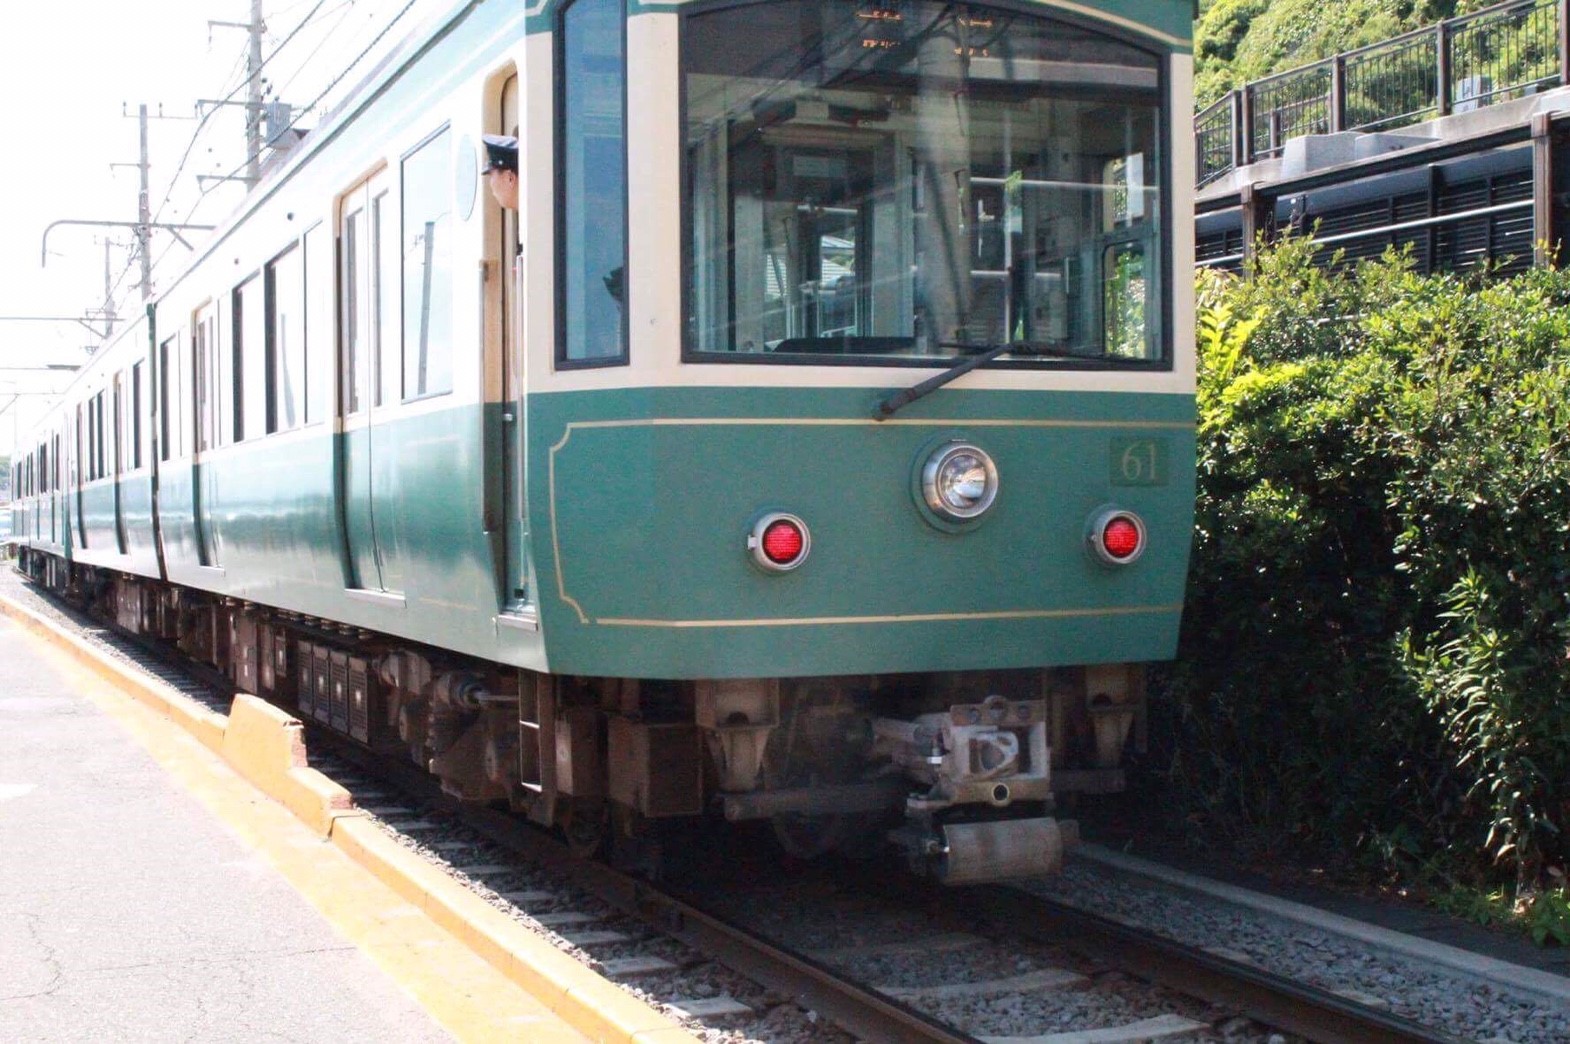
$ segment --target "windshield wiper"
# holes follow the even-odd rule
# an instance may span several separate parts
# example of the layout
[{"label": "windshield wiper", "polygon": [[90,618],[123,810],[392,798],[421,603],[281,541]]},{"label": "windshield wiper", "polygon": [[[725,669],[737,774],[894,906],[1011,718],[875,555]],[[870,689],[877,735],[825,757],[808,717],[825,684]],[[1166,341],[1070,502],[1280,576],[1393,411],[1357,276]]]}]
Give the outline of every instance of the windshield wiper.
[{"label": "windshield wiper", "polygon": [[1017,341],[988,345],[977,345],[966,342],[939,342],[938,347],[965,350],[980,350],[980,354],[964,358],[941,373],[914,386],[895,393],[880,403],[874,412],[874,419],[880,421],[888,419],[901,409],[971,371],[1008,353],[1066,359],[1081,359],[1113,363],[1120,361],[1103,356],[1070,351],[1036,341]]}]

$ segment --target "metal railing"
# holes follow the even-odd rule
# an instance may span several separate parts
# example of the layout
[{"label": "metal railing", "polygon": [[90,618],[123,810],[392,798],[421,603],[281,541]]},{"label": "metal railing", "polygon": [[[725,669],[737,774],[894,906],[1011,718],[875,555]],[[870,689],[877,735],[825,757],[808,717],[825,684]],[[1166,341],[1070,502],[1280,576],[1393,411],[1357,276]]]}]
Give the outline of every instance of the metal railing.
[{"label": "metal railing", "polygon": [[1247,84],[1218,100],[1196,116],[1197,184],[1202,187],[1238,167],[1280,154],[1286,139],[1307,134],[1387,130],[1528,95],[1570,81],[1570,0],[1514,0]]}]

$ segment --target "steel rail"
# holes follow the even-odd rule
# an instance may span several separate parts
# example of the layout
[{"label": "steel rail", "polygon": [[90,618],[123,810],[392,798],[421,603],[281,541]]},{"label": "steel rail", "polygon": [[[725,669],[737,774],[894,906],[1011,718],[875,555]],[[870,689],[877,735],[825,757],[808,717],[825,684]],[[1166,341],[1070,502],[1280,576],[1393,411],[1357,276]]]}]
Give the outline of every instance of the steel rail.
[{"label": "steel rail", "polygon": [[961,904],[1000,931],[1018,938],[1045,940],[1088,953],[1173,990],[1239,1011],[1257,1022],[1323,1044],[1464,1044],[1464,1039],[1383,1010],[1360,1004],[1339,994],[1171,940],[1165,937],[1013,888],[978,888],[948,895],[946,902]]},{"label": "steel rail", "polygon": [[[986,922],[1003,935],[1039,942],[1047,941],[1095,956],[1145,980],[1236,1011],[1260,1023],[1321,1044],[1464,1044],[1463,1039],[1334,993],[1013,888],[981,887],[957,889],[906,876],[898,888],[930,906],[969,911],[961,920]],[[566,845],[502,812],[460,807],[418,768],[378,761],[367,770],[392,773],[395,782],[446,808],[455,817],[502,847],[571,880],[573,884],[820,1014],[859,1038],[874,1041],[969,1042],[976,1040],[798,955],[786,951],[640,879],[573,855]],[[361,764],[368,755],[324,732],[344,754]]]},{"label": "steel rail", "polygon": [[464,806],[442,792],[435,779],[412,765],[404,765],[351,744],[332,733],[306,721],[312,744],[325,740],[334,755],[386,780],[444,811],[509,852],[568,880],[572,885],[704,953],[768,989],[816,1013],[860,1039],[918,1044],[980,1044],[978,1039],[953,1029],[906,1005],[797,954],[782,949],[747,930],[708,913],[646,881],[573,854],[566,844],[505,812]]}]

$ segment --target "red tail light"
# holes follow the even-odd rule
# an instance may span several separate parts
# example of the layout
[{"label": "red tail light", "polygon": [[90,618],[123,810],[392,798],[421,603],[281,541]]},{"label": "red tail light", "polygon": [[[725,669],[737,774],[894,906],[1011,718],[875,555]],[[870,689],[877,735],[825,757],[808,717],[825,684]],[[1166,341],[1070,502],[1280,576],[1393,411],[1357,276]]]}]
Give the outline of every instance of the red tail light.
[{"label": "red tail light", "polygon": [[777,520],[765,528],[762,540],[763,554],[775,565],[787,565],[793,563],[800,557],[805,546],[804,533],[790,520]]},{"label": "red tail light", "polygon": [[1146,549],[1147,533],[1144,522],[1135,514],[1126,510],[1107,508],[1093,516],[1087,534],[1091,551],[1098,560],[1110,565],[1128,565],[1138,559]]},{"label": "red tail light", "polygon": [[1128,518],[1118,517],[1109,522],[1104,528],[1102,543],[1108,554],[1119,560],[1125,560],[1137,553],[1141,545],[1141,540],[1138,528]]},{"label": "red tail light", "polygon": [[771,572],[784,572],[798,567],[807,557],[811,545],[810,534],[804,522],[796,516],[783,513],[772,513],[759,520],[752,529],[747,540],[747,546],[758,565]]}]

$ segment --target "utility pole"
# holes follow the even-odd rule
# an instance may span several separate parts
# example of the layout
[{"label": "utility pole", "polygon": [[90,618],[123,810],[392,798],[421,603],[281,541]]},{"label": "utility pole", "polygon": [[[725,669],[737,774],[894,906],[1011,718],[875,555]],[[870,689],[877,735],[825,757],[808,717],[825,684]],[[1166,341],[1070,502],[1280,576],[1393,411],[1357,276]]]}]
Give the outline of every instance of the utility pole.
[{"label": "utility pole", "polygon": [[112,334],[114,324],[117,318],[113,298],[113,284],[111,270],[111,249],[114,243],[106,237],[104,241],[104,289],[105,295],[103,309],[104,329],[103,337],[106,343]]},{"label": "utility pole", "polygon": [[248,81],[246,120],[247,142],[247,176],[253,185],[259,180],[260,172],[262,101],[261,69],[262,63],[262,35],[265,30],[262,14],[262,0],[251,0],[251,15],[247,63]]},{"label": "utility pole", "polygon": [[[138,105],[139,139],[139,157],[136,163],[111,163],[110,168],[135,166],[139,173],[138,220],[132,227],[140,266],[141,277],[139,287],[143,303],[150,299],[153,294],[151,248],[152,217],[150,207],[150,156],[148,140],[149,124],[148,106],[143,103]],[[187,118],[164,116],[161,104],[156,119],[162,120]],[[122,105],[122,114],[129,116]]]},{"label": "utility pole", "polygon": [[261,128],[263,110],[261,69],[262,65],[262,38],[266,28],[262,14],[262,0],[250,0],[251,16],[249,22],[244,23],[209,20],[209,28],[220,27],[245,29],[249,35],[247,58],[247,100],[244,104],[246,139],[246,173],[244,177],[248,187],[253,186],[259,181],[262,143]]},{"label": "utility pole", "polygon": [[143,303],[150,299],[152,291],[150,250],[150,227],[151,221],[149,183],[150,161],[148,143],[148,122],[147,105],[143,102],[139,107],[139,170],[138,225],[135,231],[141,271],[140,291]]}]

